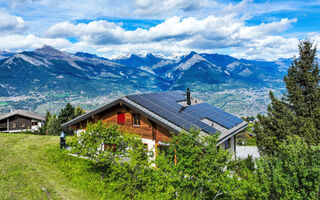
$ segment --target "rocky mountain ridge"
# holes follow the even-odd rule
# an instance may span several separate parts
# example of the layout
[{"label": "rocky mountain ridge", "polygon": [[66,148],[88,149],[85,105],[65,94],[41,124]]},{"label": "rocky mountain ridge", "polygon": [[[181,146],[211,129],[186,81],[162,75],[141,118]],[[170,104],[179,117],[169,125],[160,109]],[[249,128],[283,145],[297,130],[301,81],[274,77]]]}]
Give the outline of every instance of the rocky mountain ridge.
[{"label": "rocky mountain ridge", "polygon": [[[216,106],[238,115],[250,115],[265,111],[268,100],[267,95],[269,90],[274,90],[280,93],[284,90],[283,78],[290,63],[291,59],[283,59],[271,62],[267,61],[238,59],[226,55],[199,53],[193,52],[175,59],[166,58],[152,54],[141,56],[130,54],[132,56],[115,59],[109,59],[83,52],[78,52],[74,54],[60,51],[49,46],[32,51],[26,51],[19,53],[0,52],[0,113],[15,109],[24,109],[33,110],[43,113],[47,109],[55,111],[68,101],[79,104],[88,109],[92,109],[109,100],[122,95],[136,93],[179,89],[184,90],[188,87],[192,89],[194,95]],[[98,100],[94,105],[93,99]]]}]

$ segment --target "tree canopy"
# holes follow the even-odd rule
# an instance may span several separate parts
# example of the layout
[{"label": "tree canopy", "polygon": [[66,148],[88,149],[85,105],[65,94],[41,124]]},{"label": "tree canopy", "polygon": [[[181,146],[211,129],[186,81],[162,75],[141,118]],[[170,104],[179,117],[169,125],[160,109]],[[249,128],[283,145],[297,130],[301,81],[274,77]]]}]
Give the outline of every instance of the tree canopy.
[{"label": "tree canopy", "polygon": [[320,144],[320,89],[319,85],[320,81],[319,68],[316,59],[316,48],[309,40],[304,40],[299,43],[299,58],[294,59],[293,64],[289,67],[288,72],[284,79],[287,91],[281,99],[276,98],[271,91],[270,94],[271,103],[268,108],[267,116],[258,115],[259,124],[257,122],[254,130],[257,136],[257,142],[260,152],[264,154],[274,154],[278,149],[280,143],[286,140],[287,136],[291,136],[296,135],[301,137],[309,144]]},{"label": "tree canopy", "polygon": [[56,115],[51,115],[48,122],[46,126],[48,136],[49,135],[60,135],[61,133],[61,125],[60,120],[57,119]]},{"label": "tree canopy", "polygon": [[74,110],[74,118],[75,118],[84,114],[85,114],[85,112],[80,106],[76,106]]},{"label": "tree canopy", "polygon": [[67,103],[67,104],[60,112],[58,116],[59,121],[60,119],[61,124],[62,124],[73,119],[74,119],[75,111],[74,107],[69,103]]}]

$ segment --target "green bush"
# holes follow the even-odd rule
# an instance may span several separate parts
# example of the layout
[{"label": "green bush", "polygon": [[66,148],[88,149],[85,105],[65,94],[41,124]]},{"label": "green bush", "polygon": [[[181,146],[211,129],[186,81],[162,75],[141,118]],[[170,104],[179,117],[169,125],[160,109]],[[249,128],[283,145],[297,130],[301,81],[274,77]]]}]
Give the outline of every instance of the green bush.
[{"label": "green bush", "polygon": [[49,135],[60,135],[61,133],[61,124],[59,120],[57,119],[56,115],[52,115],[49,119],[48,123],[46,127],[48,134]]},{"label": "green bush", "polygon": [[288,137],[287,140],[279,145],[280,150],[273,156],[266,156],[261,158],[257,163],[257,167],[256,174],[258,182],[261,188],[261,191],[263,195],[263,199],[316,199],[320,199],[320,145],[316,146],[309,146],[307,143],[297,136],[293,137]]},{"label": "green bush", "polygon": [[104,185],[108,190],[103,194],[106,198],[111,196],[115,199],[197,199],[201,200],[212,199],[319,199],[320,171],[320,146],[310,146],[298,137],[289,138],[279,145],[280,150],[272,156],[265,156],[255,161],[250,156],[245,159],[232,160],[228,152],[224,150],[218,150],[216,146],[218,135],[212,136],[204,136],[195,130],[180,133],[167,142],[168,148],[164,151],[157,151],[157,157],[154,161],[151,154],[146,150],[140,138],[123,132],[115,125],[107,126],[100,121],[96,124],[89,124],[85,132],[73,141],[74,151],[88,158],[96,172],[100,172]]}]

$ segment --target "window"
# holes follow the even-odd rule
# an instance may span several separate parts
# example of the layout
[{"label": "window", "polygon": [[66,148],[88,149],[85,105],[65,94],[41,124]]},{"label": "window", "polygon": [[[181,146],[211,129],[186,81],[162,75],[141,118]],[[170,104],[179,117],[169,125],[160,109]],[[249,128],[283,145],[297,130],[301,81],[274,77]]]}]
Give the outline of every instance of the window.
[{"label": "window", "polygon": [[148,144],[144,143],[144,148],[147,152],[148,150]]},{"label": "window", "polygon": [[125,122],[125,113],[117,113],[117,123],[119,124],[123,124],[124,126]]},{"label": "window", "polygon": [[226,140],[225,143],[225,149],[229,149],[231,146],[231,138],[230,138]]},{"label": "window", "polygon": [[169,146],[159,145],[157,146],[158,152],[159,154],[163,154],[162,153],[166,155],[167,157],[169,154]]},{"label": "window", "polygon": [[138,114],[132,114],[133,120],[133,126],[140,126],[140,115]]},{"label": "window", "polygon": [[13,123],[12,126],[12,128],[16,128],[16,123]]},{"label": "window", "polygon": [[25,127],[25,123],[21,123],[21,127]]},{"label": "window", "polygon": [[32,126],[36,126],[37,124],[37,122],[32,122]]}]

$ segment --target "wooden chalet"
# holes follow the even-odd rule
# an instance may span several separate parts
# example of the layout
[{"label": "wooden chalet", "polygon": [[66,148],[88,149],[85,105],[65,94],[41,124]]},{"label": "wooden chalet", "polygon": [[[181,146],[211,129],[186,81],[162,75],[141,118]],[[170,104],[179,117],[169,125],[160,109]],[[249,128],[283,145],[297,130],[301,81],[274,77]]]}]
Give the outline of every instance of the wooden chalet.
[{"label": "wooden chalet", "polygon": [[46,118],[38,114],[27,111],[22,110],[18,110],[0,116],[0,132],[17,132],[29,130],[33,131],[35,130],[39,130],[39,128],[43,126]]},{"label": "wooden chalet", "polygon": [[223,111],[213,106],[191,97],[189,90],[186,92],[180,91],[172,91],[144,94],[130,95],[122,97],[97,109],[76,118],[62,125],[62,128],[70,128],[77,133],[84,131],[88,122],[96,122],[101,120],[105,123],[116,123],[130,132],[140,135],[143,142],[148,146],[148,150],[153,151],[156,156],[156,149],[165,147],[165,142],[169,140],[173,134],[177,134],[183,130],[189,130],[193,128],[199,129],[204,134],[215,134],[220,131],[218,143],[221,147],[227,149],[232,152],[236,152],[236,142],[235,135],[243,130],[247,127],[247,123],[237,117]]}]

